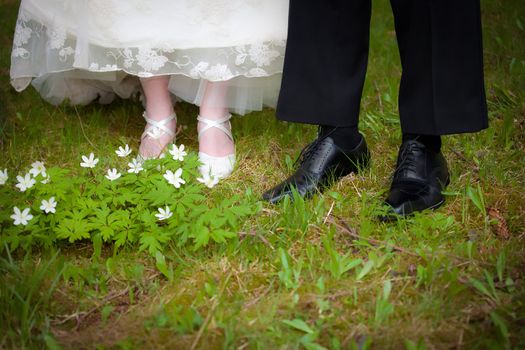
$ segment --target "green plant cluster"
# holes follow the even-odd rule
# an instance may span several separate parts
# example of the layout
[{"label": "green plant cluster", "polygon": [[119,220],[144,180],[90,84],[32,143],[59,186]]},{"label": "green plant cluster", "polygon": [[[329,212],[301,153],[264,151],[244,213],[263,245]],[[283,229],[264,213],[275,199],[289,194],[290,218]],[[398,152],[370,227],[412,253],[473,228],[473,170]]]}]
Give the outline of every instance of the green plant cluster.
[{"label": "green plant cluster", "polygon": [[[237,194],[226,198],[208,200],[213,191],[197,181],[199,161],[196,154],[190,154],[182,162],[166,156],[162,159],[147,160],[142,164],[143,170],[137,173],[129,172],[121,166],[122,176],[111,182],[104,173],[104,163],[91,168],[79,168],[75,171],[54,166],[46,169],[44,175],[40,173],[33,177],[34,185],[22,191],[11,178],[0,186],[0,246],[7,245],[11,251],[21,248],[28,250],[33,246],[51,247],[62,241],[73,242],[84,240],[93,242],[94,256],[100,256],[103,243],[113,244],[115,250],[127,246],[138,246],[140,251],[146,251],[162,264],[164,247],[171,243],[179,245],[191,245],[195,250],[206,246],[211,242],[221,243],[236,237],[244,218],[258,212],[262,206],[248,193],[243,196]],[[186,182],[177,188],[163,176],[169,170],[173,172],[182,168],[181,178]],[[15,223],[15,206],[21,211],[27,208],[32,218],[25,223]],[[53,196],[56,202],[55,213],[42,210],[43,200],[48,201]],[[115,159],[107,158],[107,168],[114,167]],[[162,210],[169,209],[170,216],[161,218]]]}]

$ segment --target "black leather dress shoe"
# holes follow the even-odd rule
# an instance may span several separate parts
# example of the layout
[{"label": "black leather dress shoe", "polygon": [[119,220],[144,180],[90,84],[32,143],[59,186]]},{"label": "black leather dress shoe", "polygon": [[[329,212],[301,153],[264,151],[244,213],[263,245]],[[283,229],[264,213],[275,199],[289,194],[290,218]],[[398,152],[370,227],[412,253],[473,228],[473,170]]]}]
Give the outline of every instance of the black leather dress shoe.
[{"label": "black leather dress shoe", "polygon": [[368,165],[369,164],[370,156],[364,137],[362,137],[361,142],[352,151],[344,151],[336,145],[331,137],[325,137],[323,138],[318,138],[304,149],[300,157],[300,165],[296,171],[286,180],[263,194],[263,199],[272,203],[276,203],[288,196],[292,196],[292,187],[296,190],[300,196],[308,198],[312,196],[315,192],[323,189],[339,179]]},{"label": "black leather dress shoe", "polygon": [[408,140],[401,145],[391,187],[390,192],[385,202],[388,206],[388,215],[382,219],[392,218],[392,214],[405,216],[420,211],[427,209],[435,209],[444,203],[444,197],[441,191],[449,184],[449,173],[446,161],[441,152],[436,152],[429,149],[423,144],[415,140]]}]

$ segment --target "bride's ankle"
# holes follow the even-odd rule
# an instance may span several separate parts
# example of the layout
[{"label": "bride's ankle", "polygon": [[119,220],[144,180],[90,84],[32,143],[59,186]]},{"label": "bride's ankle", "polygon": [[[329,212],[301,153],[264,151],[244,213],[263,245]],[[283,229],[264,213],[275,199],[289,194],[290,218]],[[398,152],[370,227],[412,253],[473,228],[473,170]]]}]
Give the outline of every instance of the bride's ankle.
[{"label": "bride's ankle", "polygon": [[[228,119],[231,115],[227,114],[227,116],[218,118],[205,118],[200,115],[197,127],[200,136],[199,139],[199,151],[210,156],[218,157],[222,157],[234,154],[235,152],[235,147],[234,142],[231,136],[231,125]],[[208,127],[214,123],[217,123],[217,126]],[[225,130],[221,130],[222,126]]]},{"label": "bride's ankle", "polygon": [[161,114],[157,114],[150,116],[146,111],[143,116],[146,120],[146,124],[141,138],[141,142],[139,150],[139,154],[144,158],[156,158],[160,156],[171,143],[175,141],[177,121],[175,113],[172,110],[172,112],[161,116]]}]

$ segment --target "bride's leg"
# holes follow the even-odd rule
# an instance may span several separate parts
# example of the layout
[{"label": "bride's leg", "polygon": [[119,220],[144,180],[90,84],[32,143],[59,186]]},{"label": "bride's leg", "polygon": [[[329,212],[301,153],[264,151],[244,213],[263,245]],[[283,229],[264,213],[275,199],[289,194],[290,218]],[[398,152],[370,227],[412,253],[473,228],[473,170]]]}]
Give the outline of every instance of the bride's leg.
[{"label": "bride's leg", "polygon": [[[226,97],[228,90],[228,82],[207,82],[202,102],[200,108],[200,117],[205,119],[217,121],[223,119],[229,115],[229,110],[226,106]],[[205,131],[202,135],[199,141],[199,151],[215,157],[221,157],[233,154],[235,150],[233,140],[225,133],[220,129],[212,127]],[[198,127],[199,131],[207,125],[199,120]],[[232,130],[229,122],[221,123],[228,130]]]},{"label": "bride's leg", "polygon": [[[146,132],[142,138],[139,150],[139,154],[145,158],[155,158],[159,156],[168,144],[173,141],[176,127],[176,118],[162,124],[162,121],[174,114],[173,106],[168,88],[169,76],[157,76],[159,77],[145,78],[141,79],[141,83],[146,99],[146,117],[154,121],[159,122],[173,133],[173,135],[161,130],[156,138],[154,127],[150,129],[150,136]],[[154,125],[149,123],[146,126],[146,130]]]}]

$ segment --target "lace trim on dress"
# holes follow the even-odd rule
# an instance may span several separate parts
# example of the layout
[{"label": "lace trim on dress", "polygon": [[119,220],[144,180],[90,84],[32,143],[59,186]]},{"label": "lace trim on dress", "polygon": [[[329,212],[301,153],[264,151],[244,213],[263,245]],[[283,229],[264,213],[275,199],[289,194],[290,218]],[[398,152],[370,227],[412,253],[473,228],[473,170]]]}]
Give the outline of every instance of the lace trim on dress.
[{"label": "lace trim on dress", "polygon": [[[49,73],[78,69],[82,69],[91,72],[107,72],[121,70],[140,77],[149,77],[157,75],[180,74],[196,79],[202,78],[211,81],[225,81],[239,76],[250,77],[264,77],[282,73],[285,45],[285,40],[268,41],[233,47],[181,49],[174,49],[167,47],[146,48],[142,47],[111,48],[94,45],[89,43],[82,47],[74,36],[68,34],[65,29],[58,26],[50,28],[32,19],[21,11],[17,21],[13,45],[11,75],[11,79],[34,77]],[[42,45],[42,38],[45,38],[45,45]]]}]

